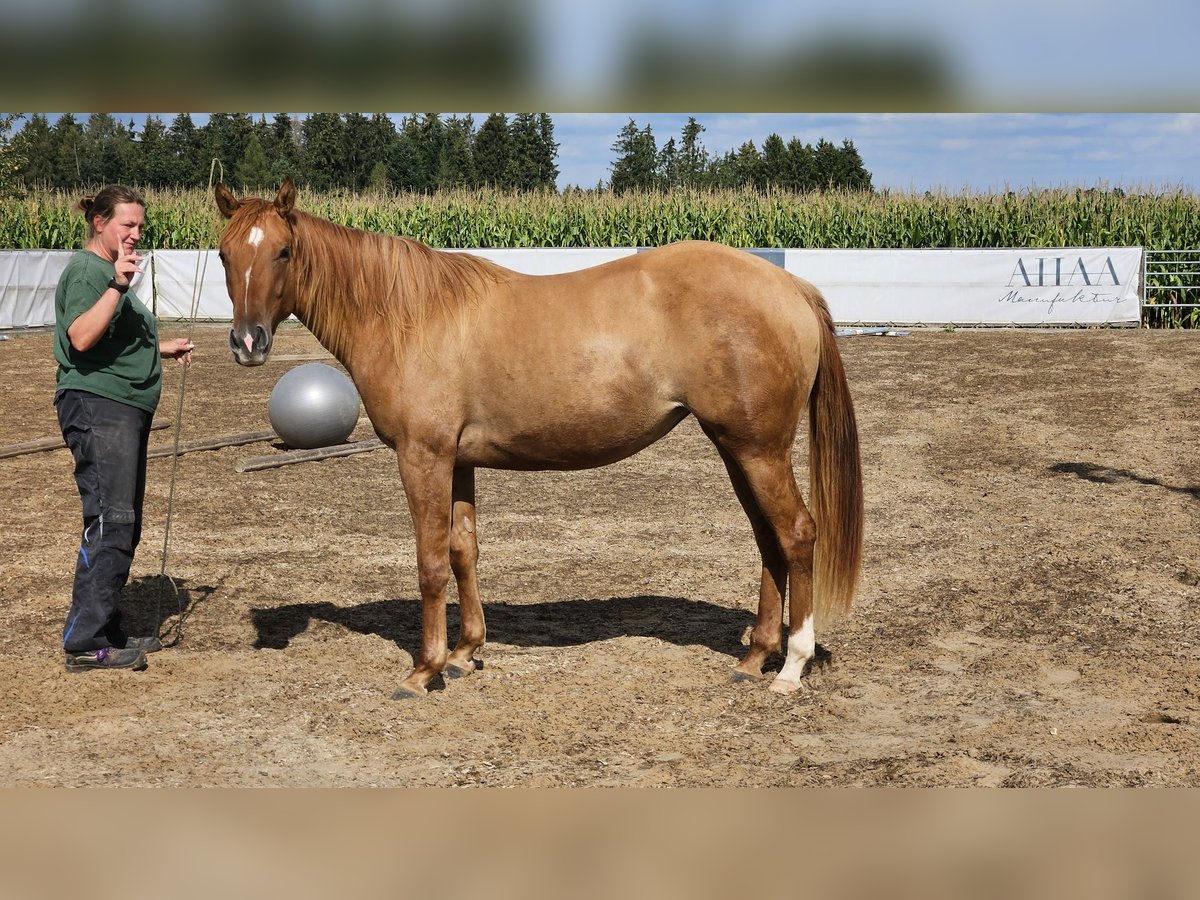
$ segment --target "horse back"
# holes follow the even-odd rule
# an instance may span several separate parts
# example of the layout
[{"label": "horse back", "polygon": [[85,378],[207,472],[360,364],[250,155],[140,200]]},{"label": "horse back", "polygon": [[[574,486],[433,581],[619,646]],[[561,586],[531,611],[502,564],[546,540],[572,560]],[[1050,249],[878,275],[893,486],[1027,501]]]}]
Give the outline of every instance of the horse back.
[{"label": "horse back", "polygon": [[603,464],[628,456],[662,436],[690,412],[715,427],[775,429],[779,440],[790,440],[815,374],[820,343],[819,321],[804,293],[805,285],[779,268],[745,252],[702,242],[690,242],[648,251],[592,268],[554,276],[505,275],[483,296],[458,351],[446,389],[458,391],[463,422],[460,444],[470,463],[520,468],[572,468]]}]

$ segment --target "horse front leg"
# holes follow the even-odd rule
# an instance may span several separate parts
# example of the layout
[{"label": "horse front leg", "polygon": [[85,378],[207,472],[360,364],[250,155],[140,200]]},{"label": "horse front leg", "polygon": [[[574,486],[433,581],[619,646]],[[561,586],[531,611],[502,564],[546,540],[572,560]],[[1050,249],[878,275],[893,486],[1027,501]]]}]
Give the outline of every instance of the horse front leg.
[{"label": "horse front leg", "polygon": [[475,475],[473,468],[455,468],[453,480],[452,517],[450,537],[450,564],[457,584],[461,624],[459,641],[447,660],[444,672],[451,677],[462,677],[476,670],[475,654],[485,641],[486,631],[484,616],[476,576],[476,566],[479,554],[476,532]]},{"label": "horse front leg", "polygon": [[422,601],[422,632],[421,647],[412,672],[394,692],[393,700],[425,696],[429,682],[442,673],[447,660],[446,592],[450,576],[450,533],[453,454],[439,455],[424,447],[398,449],[401,477],[410,508],[415,532],[419,587]]}]

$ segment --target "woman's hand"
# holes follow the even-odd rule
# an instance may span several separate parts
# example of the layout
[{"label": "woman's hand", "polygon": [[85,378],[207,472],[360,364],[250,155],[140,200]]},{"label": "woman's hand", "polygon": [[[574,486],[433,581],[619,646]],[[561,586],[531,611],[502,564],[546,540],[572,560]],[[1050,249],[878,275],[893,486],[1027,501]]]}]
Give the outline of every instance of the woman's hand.
[{"label": "woman's hand", "polygon": [[194,348],[194,343],[186,338],[173,338],[160,341],[159,350],[161,358],[174,358],[186,367],[190,367]]},{"label": "woman's hand", "polygon": [[118,241],[116,250],[117,257],[114,263],[115,274],[113,279],[119,284],[129,285],[136,274],[143,271],[139,266],[146,258],[139,255],[137,250],[132,248],[127,255],[123,242]]}]

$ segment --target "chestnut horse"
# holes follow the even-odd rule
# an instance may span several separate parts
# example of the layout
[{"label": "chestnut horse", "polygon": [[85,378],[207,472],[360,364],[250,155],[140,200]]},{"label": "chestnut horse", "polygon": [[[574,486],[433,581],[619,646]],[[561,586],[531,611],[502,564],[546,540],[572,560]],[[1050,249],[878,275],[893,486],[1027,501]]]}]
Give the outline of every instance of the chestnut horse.
[{"label": "chestnut horse", "polygon": [[[395,451],[415,531],[423,626],[420,655],[395,697],[421,696],[438,673],[456,676],[472,672],[486,633],[476,574],[475,468],[568,470],[600,466],[627,458],[667,434],[690,413],[715,445],[749,520],[763,561],[758,609],[747,653],[735,667],[734,678],[760,678],[767,657],[781,650],[784,597],[788,598],[787,658],[769,688],[782,693],[794,692],[815,649],[815,627],[850,609],[861,561],[863,500],[856,419],[827,306],[814,286],[749,253],[704,241],[677,243],[569,274],[525,276],[469,254],[436,250],[413,240],[347,228],[299,211],[290,177],[273,200],[234,197],[221,183],[214,188],[218,209],[229,220],[219,245],[234,316],[229,344],[239,365],[264,364],[278,323],[293,313],[351,374],[377,435]],[[806,404],[809,408],[811,513],[802,500],[792,468],[792,445]],[[448,652],[446,598],[451,574],[457,581],[461,623],[459,643]]]}]

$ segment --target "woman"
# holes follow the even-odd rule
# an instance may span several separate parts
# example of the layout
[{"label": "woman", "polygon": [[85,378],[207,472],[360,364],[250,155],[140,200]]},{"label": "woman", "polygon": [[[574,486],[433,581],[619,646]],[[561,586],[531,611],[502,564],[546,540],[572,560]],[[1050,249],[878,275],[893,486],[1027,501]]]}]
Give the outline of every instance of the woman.
[{"label": "woman", "polygon": [[98,669],[146,669],[146,653],[162,648],[158,636],[128,637],[122,626],[117,599],[127,580],[140,535],[149,431],[161,392],[162,358],[171,358],[190,366],[193,344],[185,338],[159,341],[154,317],[129,287],[142,259],[135,251],[145,225],[145,201],[139,192],[120,185],[110,185],[78,204],[87,222],[89,236],[84,248],[72,257],[57,284],[55,354],[58,364],[55,406],[63,436],[75,459],[75,477],[82,501],[83,535],[75,572],[72,601],[63,631],[66,670],[76,672]]}]

